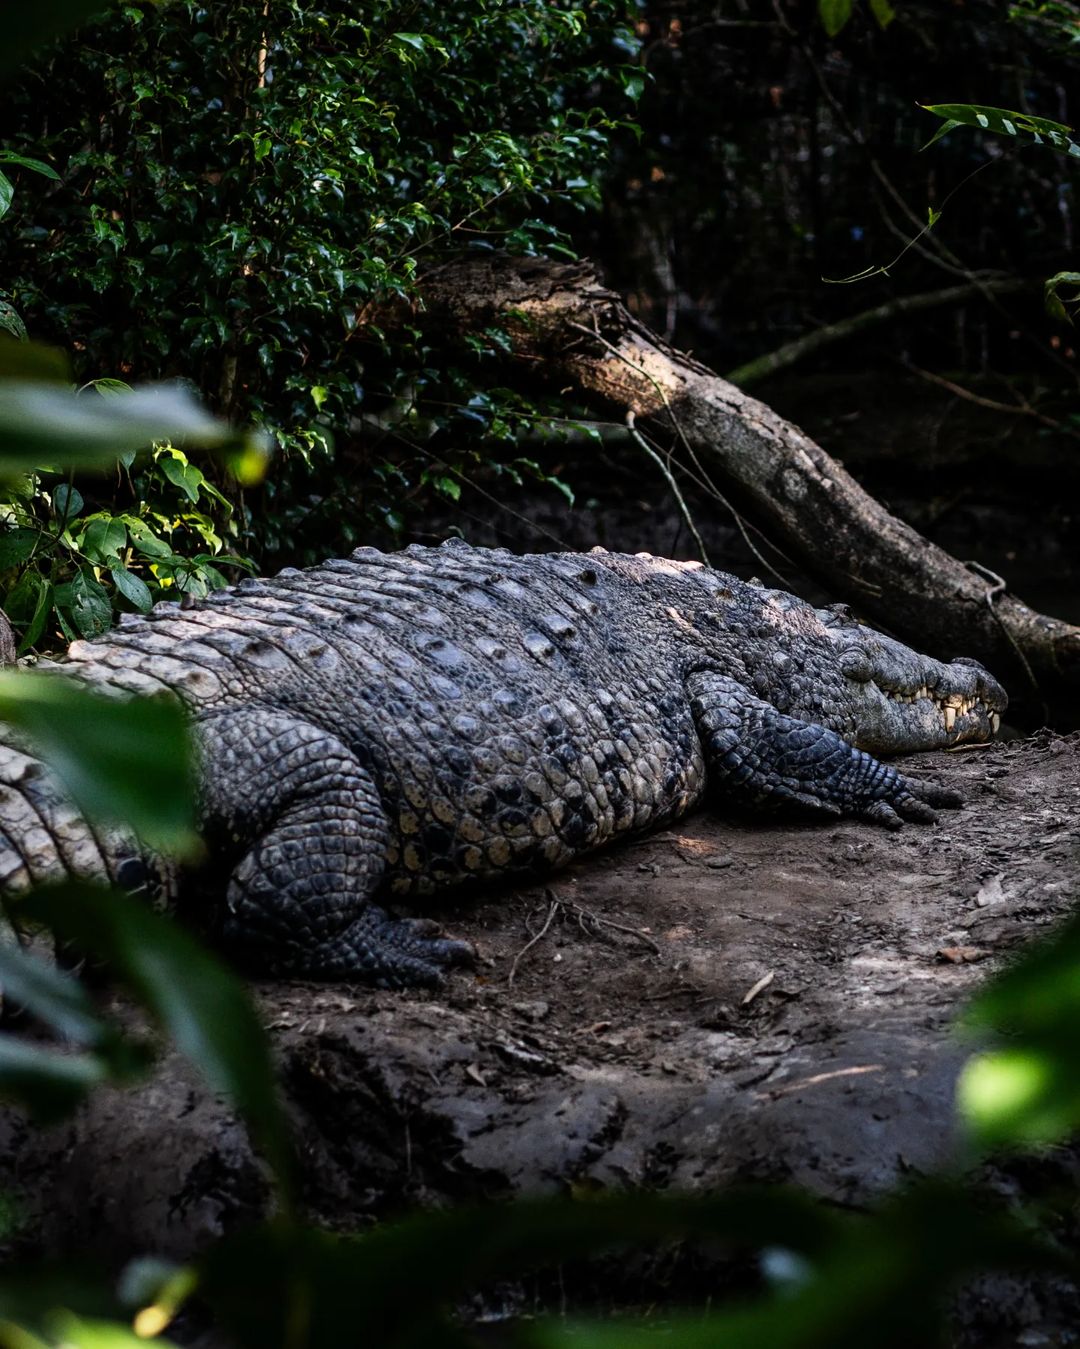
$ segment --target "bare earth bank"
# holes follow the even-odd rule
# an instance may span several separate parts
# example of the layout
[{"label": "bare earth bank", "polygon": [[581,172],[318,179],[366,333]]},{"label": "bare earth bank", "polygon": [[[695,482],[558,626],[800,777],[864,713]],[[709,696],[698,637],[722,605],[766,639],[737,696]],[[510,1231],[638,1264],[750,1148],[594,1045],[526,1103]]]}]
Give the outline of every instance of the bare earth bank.
[{"label": "bare earth bank", "polygon": [[[1075,902],[1080,880],[1080,737],[1043,734],[1025,741],[908,760],[908,767],[962,788],[970,805],[933,828],[908,827],[895,835],[864,825],[722,820],[703,814],[590,859],[540,885],[438,910],[449,931],[475,941],[483,960],[476,973],[455,974],[440,994],[375,992],[344,985],[267,984],[259,987],[302,1153],[307,1202],[314,1220],[348,1231],[407,1205],[565,1190],[571,1185],[700,1188],[753,1179],[796,1182],[841,1205],[860,1205],[905,1178],[949,1161],[954,1079],[967,1051],[950,1026],[971,990],[1013,949],[1045,930]],[[264,1208],[268,1186],[240,1128],[174,1055],[150,1084],[135,1092],[102,1092],[71,1123],[38,1135],[11,1112],[0,1116],[0,1185],[25,1212],[20,1247],[53,1253],[91,1249],[113,1260],[151,1252],[183,1257]],[[994,1280],[962,1298],[957,1319],[966,1344],[1063,1343],[1055,1327],[1080,1326],[1080,1297],[1058,1284]],[[677,1258],[634,1267],[632,1291],[618,1285],[626,1273],[597,1271],[585,1296],[593,1305],[715,1291],[723,1270],[679,1270]],[[1049,1179],[1076,1180],[1077,1153],[1063,1151],[992,1173],[996,1183],[1018,1194]],[[544,1296],[541,1281],[506,1293],[519,1306]]]}]

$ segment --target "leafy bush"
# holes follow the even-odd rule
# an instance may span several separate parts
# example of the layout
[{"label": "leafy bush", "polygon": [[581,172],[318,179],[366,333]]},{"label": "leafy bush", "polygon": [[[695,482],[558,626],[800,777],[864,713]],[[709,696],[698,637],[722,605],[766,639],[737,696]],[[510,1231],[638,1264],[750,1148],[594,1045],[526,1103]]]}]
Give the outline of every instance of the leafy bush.
[{"label": "leafy bush", "polygon": [[[0,486],[0,579],[5,612],[21,633],[20,652],[40,642],[99,635],[111,625],[115,608],[146,612],[155,599],[193,593],[200,597],[226,583],[220,565],[246,566],[245,560],[223,551],[237,532],[232,505],[182,449],[163,439],[149,456],[136,461],[136,450],[157,434],[223,449],[234,480],[256,481],[264,465],[264,449],[259,436],[238,437],[217,423],[180,388],[143,389],[137,393],[112,380],[107,388],[74,393],[65,382],[65,367],[50,350],[0,338],[0,416],[4,424],[4,475]],[[113,480],[87,476],[88,468],[114,464]],[[57,462],[70,465],[66,472],[57,471]],[[64,442],[76,434],[75,448]]]},{"label": "leafy bush", "polygon": [[[534,0],[418,0],[406,6],[243,2],[219,7],[178,0],[166,6],[126,4],[100,25],[57,47],[4,101],[14,148],[55,164],[61,183],[22,181],[0,243],[0,271],[34,334],[74,350],[78,378],[152,379],[183,375],[224,415],[263,423],[286,454],[257,500],[226,488],[234,514],[208,512],[217,535],[227,523],[239,551],[267,550],[307,559],[375,530],[399,532],[405,498],[431,490],[455,500],[461,476],[511,448],[524,413],[530,424],[543,409],[491,385],[501,336],[492,332],[471,352],[449,353],[426,346],[414,332],[388,338],[378,319],[388,305],[414,303],[417,272],[451,250],[493,245],[524,253],[570,251],[559,224],[597,201],[597,182],[618,110],[628,110],[642,83],[624,3],[596,0],[586,10]],[[518,461],[510,473],[533,473],[534,465]],[[167,495],[157,514],[172,515]]]}]

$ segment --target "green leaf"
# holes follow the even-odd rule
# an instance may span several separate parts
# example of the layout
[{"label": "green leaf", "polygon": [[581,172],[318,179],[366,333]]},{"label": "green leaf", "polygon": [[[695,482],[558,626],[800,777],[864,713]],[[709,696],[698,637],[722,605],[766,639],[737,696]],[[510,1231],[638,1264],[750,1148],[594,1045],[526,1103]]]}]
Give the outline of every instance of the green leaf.
[{"label": "green leaf", "polygon": [[133,392],[132,386],[121,380],[109,377],[101,377],[90,381],[90,385],[96,392],[105,397],[112,397]]},{"label": "green leaf", "polygon": [[[146,1337],[121,1323],[81,1319],[68,1312],[63,1312],[52,1317],[50,1327],[62,1349],[146,1349],[148,1341]],[[155,1336],[153,1344],[164,1349],[177,1349],[173,1342]]]},{"label": "green leaf", "polygon": [[870,8],[872,13],[880,28],[885,30],[896,17],[895,11],[888,0],[869,0]]},{"label": "green leaf", "polygon": [[33,607],[23,636],[19,644],[17,654],[21,656],[38,642],[42,635],[53,603],[54,593],[52,583],[31,570],[22,578],[27,586],[33,590]]},{"label": "green leaf", "polygon": [[49,1026],[59,1035],[84,1046],[96,1047],[107,1042],[114,1034],[99,1015],[84,988],[73,976],[28,954],[17,945],[0,942],[0,985],[5,997]]},{"label": "green leaf", "polygon": [[823,26],[830,37],[836,36],[849,21],[852,13],[853,0],[818,0],[818,15]]},{"label": "green leaf", "polygon": [[1064,124],[1024,113],[985,105],[953,104],[936,105],[918,105],[946,122],[922,149],[926,149],[956,127],[963,125],[1015,138],[1030,137],[1037,144],[1047,144],[1062,153],[1080,158],[1080,145],[1071,138],[1072,128]]},{"label": "green leaf", "polygon": [[204,480],[204,476],[199,469],[180,458],[165,453],[158,459],[158,466],[167,479],[182,490],[192,503],[197,502],[200,488]]},{"label": "green leaf", "polygon": [[288,1197],[292,1172],[292,1158],[285,1121],[277,1097],[268,1043],[245,985],[203,949],[191,935],[132,896],[73,883],[37,890],[20,903],[20,911],[46,924],[62,939],[103,963],[124,982],[213,1089],[226,1095],[246,1121]]},{"label": "green leaf", "polygon": [[[77,1310],[81,1314],[93,1316],[119,1316],[124,1311],[112,1291],[112,1282],[103,1269],[86,1268],[85,1262],[69,1256],[51,1263],[18,1264],[6,1262],[0,1273],[0,1320],[43,1331],[58,1308]],[[48,1348],[54,1349],[55,1340]]]},{"label": "green leaf", "polygon": [[80,550],[93,562],[100,563],[117,558],[127,545],[127,530],[122,520],[109,516],[96,516],[89,519],[84,528],[79,541]]},{"label": "green leaf", "polygon": [[70,583],[70,610],[72,618],[81,635],[88,638],[99,636],[108,631],[112,623],[112,607],[107,593],[94,576],[84,571],[75,574]]},{"label": "green leaf", "polygon": [[65,385],[70,384],[71,377],[70,363],[64,351],[39,343],[34,343],[22,340],[13,341],[0,337],[0,379],[38,380]]},{"label": "green leaf", "polygon": [[143,613],[149,612],[153,604],[153,598],[150,589],[140,577],[122,566],[110,568],[110,574],[117,589],[137,610]]},{"label": "green leaf", "polygon": [[129,515],[117,517],[126,525],[133,547],[146,556],[161,558],[171,556],[172,552],[170,545],[158,537],[150,526],[142,519]]},{"label": "green leaf", "polygon": [[[1061,271],[1046,280],[1044,284],[1044,302],[1048,314],[1055,319],[1071,324],[1072,319],[1066,308],[1066,304],[1077,304],[1080,300],[1080,272],[1070,271]],[[1072,295],[1062,296],[1060,292],[1062,287],[1071,287],[1075,290]]]},{"label": "green leaf", "polygon": [[84,500],[80,492],[72,486],[66,483],[60,483],[54,489],[52,494],[54,511],[57,517],[64,522],[68,522],[76,518],[82,510],[84,505]]},{"label": "green leaf", "polygon": [[0,297],[0,330],[9,334],[19,342],[24,343],[28,341],[28,333],[21,315],[8,300]]},{"label": "green leaf", "polygon": [[153,1058],[147,1046],[125,1040],[117,1028],[100,1017],[82,986],[70,975],[22,951],[17,945],[0,944],[0,984],[7,999],[71,1042],[93,1051],[91,1055],[60,1054],[33,1041],[4,1039],[2,1063],[7,1071],[0,1070],[0,1092],[17,1098],[36,1115],[55,1118],[79,1102],[84,1092],[101,1081],[125,1082],[144,1071]]},{"label": "green leaf", "polygon": [[0,218],[6,215],[12,203],[14,190],[13,185],[8,177],[0,171]]},{"label": "green leaf", "polygon": [[184,715],[179,703],[171,698],[124,699],[96,694],[67,676],[0,672],[0,717],[29,736],[37,752],[54,771],[76,803],[90,818],[127,823],[152,846],[182,851],[194,848],[191,755]]},{"label": "green leaf", "polygon": [[21,527],[15,527],[0,533],[0,572],[19,566],[31,556],[41,537],[39,530]]},{"label": "green leaf", "polygon": [[8,163],[29,169],[34,172],[56,181],[61,181],[60,176],[55,169],[42,161],[17,154],[10,151],[0,151],[0,163]]},{"label": "green leaf", "polygon": [[96,394],[78,395],[67,389],[17,379],[0,379],[0,472],[31,470],[44,464],[61,463],[74,466],[111,464],[123,452],[148,448],[154,441],[167,440],[211,448],[225,448],[240,439],[238,433],[206,412],[186,389],[175,385],[147,386],[117,397],[103,398]]},{"label": "green leaf", "polygon": [[639,100],[644,90],[648,77],[647,73],[642,67],[624,66],[619,69],[619,75],[625,94],[635,103]]}]

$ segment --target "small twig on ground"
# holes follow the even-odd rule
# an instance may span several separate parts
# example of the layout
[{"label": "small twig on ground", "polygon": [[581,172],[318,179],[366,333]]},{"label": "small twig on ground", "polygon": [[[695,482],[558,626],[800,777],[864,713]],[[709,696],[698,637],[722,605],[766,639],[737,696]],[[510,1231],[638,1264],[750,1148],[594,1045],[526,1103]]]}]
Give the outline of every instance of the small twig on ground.
[{"label": "small twig on ground", "polygon": [[517,953],[512,963],[507,982],[508,987],[512,987],[515,979],[519,964],[528,951],[545,936],[561,906],[561,901],[557,899],[551,891],[547,890],[545,894],[549,901],[549,909],[543,925]]},{"label": "small twig on ground", "polygon": [[748,1006],[765,990],[772,984],[775,978],[775,970],[770,970],[756,982],[749,990],[743,998],[741,1004],[744,1007]]},{"label": "small twig on ground", "polygon": [[556,916],[560,914],[572,916],[586,935],[598,935],[597,928],[606,927],[626,934],[645,944],[658,956],[662,955],[661,948],[654,940],[641,930],[601,916],[575,903],[557,898],[550,889],[544,893],[550,904],[543,925],[515,955],[507,980],[507,986],[512,987],[521,961],[528,951],[547,934]]},{"label": "small twig on ground", "polygon": [[576,904],[563,901],[558,901],[578,919],[579,925],[591,924],[595,927],[603,926],[625,933],[649,946],[656,955],[662,955],[661,947],[641,930],[601,916]]}]

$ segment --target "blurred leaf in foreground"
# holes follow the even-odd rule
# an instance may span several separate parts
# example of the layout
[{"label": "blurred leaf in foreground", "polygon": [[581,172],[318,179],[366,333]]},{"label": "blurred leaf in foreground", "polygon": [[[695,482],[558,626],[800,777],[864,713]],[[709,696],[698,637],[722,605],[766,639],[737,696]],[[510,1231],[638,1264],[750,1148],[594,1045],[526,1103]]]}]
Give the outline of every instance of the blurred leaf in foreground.
[{"label": "blurred leaf in foreground", "polygon": [[153,911],[137,898],[85,884],[69,882],[38,889],[19,903],[19,913],[50,928],[60,940],[105,965],[153,1016],[175,1045],[203,1075],[211,1089],[225,1095],[247,1123],[275,1173],[283,1196],[289,1198],[292,1153],[278,1097],[265,1033],[244,984],[179,925]]},{"label": "blurred leaf in foreground", "polygon": [[1080,1127],[1080,930],[1080,916],[1066,923],[1053,937],[1034,946],[1017,963],[986,986],[973,1002],[965,1021],[974,1029],[993,1032],[1004,1041],[973,1057],[964,1068],[958,1084],[958,1110],[972,1140],[979,1148],[1020,1147],[1057,1141]]},{"label": "blurred leaf in foreground", "polygon": [[806,1273],[795,1286],[785,1285],[771,1297],[711,1314],[666,1315],[650,1322],[592,1323],[544,1322],[526,1329],[516,1342],[526,1349],[647,1349],[661,1343],[688,1349],[742,1349],[746,1346],[766,1346],[770,1349],[925,1349],[946,1342],[946,1310],[951,1293],[969,1275],[990,1270],[1065,1269],[1070,1263],[1023,1220],[966,1188],[929,1180],[888,1201],[877,1211],[847,1226],[821,1257],[806,1264]]},{"label": "blurred leaf in foreground", "polygon": [[149,448],[154,442],[165,441],[223,451],[248,448],[257,455],[265,453],[265,442],[258,432],[241,432],[213,417],[184,386],[176,385],[145,386],[107,399],[94,392],[80,394],[59,385],[35,380],[0,378],[0,473],[13,474],[53,465],[75,468],[110,465],[123,454]]},{"label": "blurred leaf in foreground", "polygon": [[182,706],[173,698],[116,698],[95,693],[67,676],[9,672],[0,675],[0,719],[28,735],[34,752],[44,759],[81,810],[93,819],[127,824],[152,847],[176,853],[192,853],[200,846],[194,828],[191,746]]},{"label": "blurred leaf in foreground", "polygon": [[843,1227],[842,1221],[803,1194],[775,1189],[697,1197],[632,1194],[580,1201],[532,1200],[417,1215],[359,1238],[274,1224],[233,1234],[211,1249],[200,1264],[199,1294],[238,1349],[290,1349],[294,1327],[303,1320],[306,1349],[341,1349],[344,1327],[362,1326],[364,1343],[398,1349],[467,1344],[447,1310],[477,1287],[533,1269],[620,1248],[696,1238],[744,1250],[782,1243],[811,1258],[825,1250]]},{"label": "blurred leaf in foreground", "polygon": [[0,985],[5,1000],[28,1012],[67,1043],[62,1051],[41,1042],[5,1033],[0,1035],[0,1095],[21,1103],[39,1123],[57,1120],[72,1112],[91,1088],[106,1082],[128,1082],[147,1068],[153,1057],[148,1047],[124,1037],[116,1026],[100,1016],[83,987],[71,975],[6,941],[0,945]]}]

